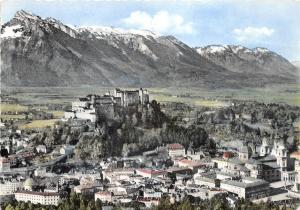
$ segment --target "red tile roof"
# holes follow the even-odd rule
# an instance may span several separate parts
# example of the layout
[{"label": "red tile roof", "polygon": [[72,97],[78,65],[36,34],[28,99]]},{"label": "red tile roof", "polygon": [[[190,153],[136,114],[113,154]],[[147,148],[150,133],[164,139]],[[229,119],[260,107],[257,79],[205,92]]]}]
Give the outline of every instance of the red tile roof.
[{"label": "red tile roof", "polygon": [[233,157],[233,153],[231,152],[224,152],[223,154],[223,158],[226,159]]},{"label": "red tile roof", "polygon": [[152,175],[157,174],[163,174],[166,172],[161,170],[146,169],[137,169],[137,171],[139,171],[143,173],[150,174],[154,174]]},{"label": "red tile roof", "polygon": [[186,159],[182,159],[179,161],[177,162],[180,163],[187,165],[185,166],[194,166],[192,167],[196,166],[200,166],[205,164],[201,163],[203,162],[191,160]]},{"label": "red tile roof", "polygon": [[291,153],[290,157],[291,155],[291,157],[296,159],[300,159],[300,151],[296,151],[296,152]]},{"label": "red tile roof", "polygon": [[174,144],[169,144],[168,147],[169,150],[177,150],[185,148],[180,144],[178,143],[172,143]]},{"label": "red tile roof", "polygon": [[105,191],[98,191],[100,192],[96,192],[95,194],[102,195],[111,196],[111,192]]}]

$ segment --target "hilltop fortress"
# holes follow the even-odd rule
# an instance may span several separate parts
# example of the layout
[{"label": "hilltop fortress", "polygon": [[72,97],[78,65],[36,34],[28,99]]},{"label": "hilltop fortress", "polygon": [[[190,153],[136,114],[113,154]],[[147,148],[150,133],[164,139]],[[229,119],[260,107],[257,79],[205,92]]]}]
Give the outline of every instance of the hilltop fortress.
[{"label": "hilltop fortress", "polygon": [[102,96],[96,95],[87,95],[86,97],[80,98],[72,103],[72,109],[65,112],[64,117],[66,119],[76,119],[74,118],[88,120],[92,122],[96,122],[97,116],[97,110],[103,111],[109,117],[114,117],[114,112],[116,107],[127,107],[141,105],[147,105],[149,102],[149,95],[147,90],[142,88],[138,90],[122,90],[116,87],[112,94],[108,93]]}]

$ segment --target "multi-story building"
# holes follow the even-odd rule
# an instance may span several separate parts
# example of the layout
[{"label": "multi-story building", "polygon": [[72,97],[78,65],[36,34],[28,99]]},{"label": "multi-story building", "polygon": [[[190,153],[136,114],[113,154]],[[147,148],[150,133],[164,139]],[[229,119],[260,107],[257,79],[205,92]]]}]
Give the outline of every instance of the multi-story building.
[{"label": "multi-story building", "polygon": [[9,171],[10,169],[10,160],[8,158],[4,157],[0,157],[0,172]]},{"label": "multi-story building", "polygon": [[19,191],[15,193],[15,199],[18,201],[22,201],[26,202],[29,201],[34,204],[51,205],[55,205],[56,207],[59,203],[60,199],[60,197],[58,193],[41,192],[27,191]]},{"label": "multi-story building", "polygon": [[136,174],[142,176],[142,177],[153,178],[160,176],[166,175],[167,173],[166,171],[160,170],[147,169],[141,168],[143,169],[138,169],[136,170]]},{"label": "multi-story building", "polygon": [[203,161],[198,160],[194,161],[196,160],[182,159],[180,160],[174,160],[174,165],[178,165],[178,167],[188,168],[192,170],[193,171],[197,171],[197,169],[198,169],[205,166],[205,163],[201,162]]},{"label": "multi-story building", "polygon": [[95,195],[95,201],[98,199],[102,201],[103,202],[112,202],[112,197],[113,199],[112,193],[107,191],[99,191],[101,192],[96,192]]},{"label": "multi-story building", "polygon": [[300,153],[298,150],[297,152],[293,152],[291,155],[291,157],[295,159],[295,171],[294,169],[295,173],[293,191],[298,192],[300,192]]},{"label": "multi-story building", "polygon": [[225,190],[236,195],[241,198],[248,199],[257,199],[269,196],[270,192],[270,186],[269,182],[263,181],[265,180],[251,178],[247,178],[240,181],[230,180],[225,180],[221,181],[220,188]]},{"label": "multi-story building", "polygon": [[148,91],[141,88],[140,90],[121,90],[117,88],[114,91],[114,95],[112,95],[116,98],[120,98],[121,104],[121,105],[126,107],[127,106],[142,104],[142,105],[145,104],[149,103],[149,96]]},{"label": "multi-story building", "polygon": [[185,156],[185,149],[181,144],[177,143],[175,143],[167,145],[168,151],[169,156],[173,158],[176,157],[181,157]]},{"label": "multi-story building", "polygon": [[201,186],[201,185],[206,186],[208,187],[213,188],[219,187],[220,181],[218,179],[206,177],[200,176],[198,176],[194,178],[194,183]]},{"label": "multi-story building", "polygon": [[249,176],[254,178],[263,179],[270,182],[282,180],[286,179],[289,180],[293,179],[293,173],[287,173],[293,164],[292,160],[289,156],[288,152],[283,140],[279,140],[276,136],[273,146],[269,144],[266,138],[264,138],[258,154],[256,154],[255,150],[250,147],[245,145],[240,149],[238,153],[238,157],[222,158],[214,158],[213,161],[216,167],[222,170],[222,171],[243,177],[247,177]]},{"label": "multi-story building", "polygon": [[4,179],[0,181],[0,195],[12,195],[17,191],[23,188],[23,186],[24,180],[12,179]]}]

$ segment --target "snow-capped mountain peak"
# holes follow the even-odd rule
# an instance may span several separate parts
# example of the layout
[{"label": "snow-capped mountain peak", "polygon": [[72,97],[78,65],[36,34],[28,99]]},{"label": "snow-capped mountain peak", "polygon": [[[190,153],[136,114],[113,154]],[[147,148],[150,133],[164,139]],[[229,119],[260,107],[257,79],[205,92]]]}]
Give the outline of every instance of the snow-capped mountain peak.
[{"label": "snow-capped mountain peak", "polygon": [[83,80],[87,84],[109,86],[175,86],[179,85],[195,87],[204,85],[214,87],[234,87],[263,85],[267,83],[285,82],[296,82],[296,68],[285,59],[275,53],[264,48],[249,49],[243,46],[225,45],[212,45],[194,49],[172,36],[162,36],[146,30],[134,30],[109,27],[75,27],[64,24],[53,18],[43,18],[24,11],[18,11],[13,19],[2,25],[1,30],[1,48],[6,50],[1,53],[2,67],[1,79],[8,85],[21,86],[69,86],[82,84]]},{"label": "snow-capped mountain peak", "polygon": [[42,19],[38,16],[33,14],[33,13],[23,10],[19,10],[21,11],[17,11],[14,17],[14,18],[19,19],[34,19],[32,20]]},{"label": "snow-capped mountain peak", "polygon": [[[210,46],[194,48],[202,56],[213,62],[230,70],[234,72],[243,72],[247,71],[250,73],[260,73],[263,71],[257,69],[263,69],[264,74],[275,74],[275,71],[278,75],[283,74],[288,74],[292,75],[295,74],[295,70],[293,66],[285,59],[281,56],[265,48],[261,47],[250,49],[246,47],[238,45],[208,45]],[[276,66],[276,71],[274,67],[274,66]]]},{"label": "snow-capped mountain peak", "polygon": [[71,26],[65,25],[58,20],[50,17],[48,17],[44,19],[45,21],[53,26],[58,29],[64,32],[65,33],[69,34],[71,37],[76,38],[77,34],[77,31],[70,27]]},{"label": "snow-capped mountain peak", "polygon": [[201,48],[196,48],[197,52],[202,55],[203,55],[207,53],[208,54],[221,53],[227,50],[228,50],[229,47],[226,45],[211,45]]},{"label": "snow-capped mountain peak", "polygon": [[197,47],[195,48],[196,50],[199,54],[204,56],[212,54],[222,54],[226,52],[227,53],[240,54],[242,53],[256,55],[268,53],[271,53],[271,51],[266,48],[259,47],[251,49],[248,48],[240,45],[207,45],[209,46],[201,47]]},{"label": "snow-capped mountain peak", "polygon": [[266,48],[258,47],[256,48],[255,49],[254,47],[253,52],[257,54],[260,53],[268,53],[271,51]]},{"label": "snow-capped mountain peak", "polygon": [[245,47],[240,45],[230,45],[230,48],[232,51],[233,52],[236,54],[239,53],[251,53],[249,54],[253,53],[251,49]]},{"label": "snow-capped mountain peak", "polygon": [[88,31],[98,35],[100,36],[115,35],[121,36],[132,35],[138,35],[146,37],[151,37],[156,38],[160,36],[161,35],[151,32],[153,31],[146,30],[128,29],[114,27],[96,26],[89,26],[85,27],[75,27],[74,29],[80,32],[84,31]]}]

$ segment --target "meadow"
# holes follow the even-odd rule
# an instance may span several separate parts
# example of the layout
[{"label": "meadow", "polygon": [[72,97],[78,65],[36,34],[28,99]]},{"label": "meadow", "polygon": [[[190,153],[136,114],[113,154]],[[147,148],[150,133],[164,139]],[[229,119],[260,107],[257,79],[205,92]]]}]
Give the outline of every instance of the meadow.
[{"label": "meadow", "polygon": [[228,105],[227,102],[234,99],[245,101],[255,101],[267,103],[287,103],[287,104],[300,106],[300,85],[272,85],[272,86],[256,88],[229,89],[216,89],[194,88],[180,88],[176,87],[164,88],[150,88],[151,97],[159,101],[170,101],[185,102],[190,103],[196,106],[217,106]]},{"label": "meadow", "polygon": [[[18,127],[21,129],[37,129],[44,128],[48,126],[52,127],[64,114],[64,110],[54,110],[48,109],[48,105],[55,104],[59,104],[65,106],[70,106],[72,101],[76,100],[78,97],[82,97],[88,94],[95,94],[102,95],[105,93],[114,89],[113,87],[82,86],[78,87],[43,87],[35,88],[21,87],[23,88],[7,87],[2,90],[2,92],[18,100],[18,104],[0,104],[1,112],[0,118],[3,120],[11,120],[18,121]],[[261,88],[226,89],[220,89],[190,88],[175,87],[161,88],[148,88],[150,95],[150,100],[156,100],[161,103],[174,102],[178,102],[185,103],[193,107],[207,107],[216,108],[229,105],[232,99],[243,100],[247,101],[252,100],[267,103],[287,103],[287,104],[300,106],[300,99],[299,95],[300,85],[277,85]],[[25,115],[18,113],[27,111],[31,109],[40,110],[53,114],[55,119],[47,120],[37,120],[29,121],[25,120]]]},{"label": "meadow", "polygon": [[1,114],[0,117],[0,119],[5,120],[21,120],[25,119],[25,115],[17,114],[8,114],[10,115],[5,114]]},{"label": "meadow", "polygon": [[26,106],[18,104],[10,104],[0,103],[0,109],[1,113],[14,112],[12,113],[24,112],[28,111],[28,106]]},{"label": "meadow", "polygon": [[49,126],[49,127],[53,127],[58,120],[59,119],[52,119],[48,120],[34,120],[30,122],[23,124],[22,123],[19,127],[19,129],[40,129],[45,128]]},{"label": "meadow", "polygon": [[[247,100],[253,100],[266,103],[285,103],[293,105],[300,105],[300,96],[299,94],[300,88],[299,84],[291,85],[280,84],[282,85],[273,85],[265,87],[255,88],[227,89],[210,89],[194,87],[192,88],[177,87],[155,88],[148,88],[151,100],[156,100],[160,102],[181,102],[196,106],[207,106],[212,107],[227,106],[229,101],[233,99],[249,101]],[[19,110],[26,109],[25,105],[30,105],[34,104],[40,106],[52,104],[57,104],[70,105],[70,103],[80,97],[86,96],[88,94],[96,94],[101,95],[114,89],[113,87],[83,86],[76,87],[41,87],[37,88],[19,87],[5,87],[2,92],[18,99],[21,105],[9,107],[5,106],[1,109],[8,109]],[[58,116],[62,116],[62,112],[55,112],[54,114]]]}]

